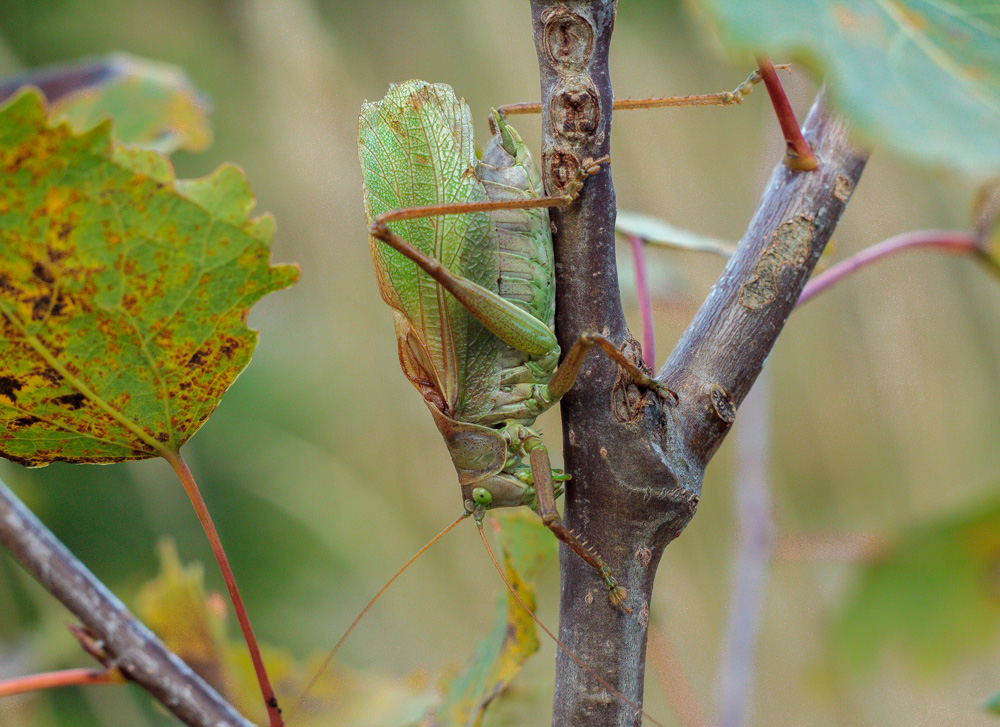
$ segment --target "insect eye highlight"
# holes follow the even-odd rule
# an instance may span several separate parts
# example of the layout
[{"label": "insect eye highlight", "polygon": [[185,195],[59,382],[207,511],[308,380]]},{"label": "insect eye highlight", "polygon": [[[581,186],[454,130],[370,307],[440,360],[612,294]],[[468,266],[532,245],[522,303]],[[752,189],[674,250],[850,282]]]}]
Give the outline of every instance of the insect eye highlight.
[{"label": "insect eye highlight", "polygon": [[492,501],[493,497],[489,490],[482,487],[477,487],[473,489],[472,496],[475,503],[484,506],[488,506]]}]

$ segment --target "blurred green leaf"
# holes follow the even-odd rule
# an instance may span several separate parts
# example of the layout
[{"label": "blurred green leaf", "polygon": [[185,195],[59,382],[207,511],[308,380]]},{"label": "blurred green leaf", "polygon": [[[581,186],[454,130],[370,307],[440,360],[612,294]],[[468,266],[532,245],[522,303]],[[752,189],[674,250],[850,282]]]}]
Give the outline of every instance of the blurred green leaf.
[{"label": "blurred green leaf", "polygon": [[989,698],[984,704],[984,708],[990,711],[995,713],[1000,714],[1000,691]]},{"label": "blurred green leaf", "polygon": [[930,671],[943,669],[963,657],[980,650],[1000,631],[1000,500],[992,500],[959,514],[948,516],[914,527],[902,535],[886,556],[864,567],[854,593],[848,600],[834,627],[834,644],[850,668],[861,670],[870,667],[879,655],[891,647],[899,650],[920,667]]},{"label": "blurred green leaf", "polygon": [[168,154],[179,149],[202,151],[210,145],[212,136],[208,118],[209,106],[182,69],[172,65],[123,54],[32,70],[0,82],[0,99],[10,96],[23,86],[34,86],[40,89],[49,101],[50,117],[55,121],[68,121],[75,131],[82,132],[109,118],[115,122],[115,138],[118,142],[150,148]]},{"label": "blurred green leaf", "polygon": [[[538,650],[539,642],[534,622],[515,597],[509,593],[498,607],[491,633],[477,644],[472,657],[464,670],[445,685],[444,701],[429,714],[427,724],[436,727],[479,727],[487,708],[503,695],[528,658]],[[498,525],[497,535],[502,553],[504,568],[509,581],[525,604],[534,611],[536,606],[535,590],[530,581],[546,563],[554,559],[558,551],[556,541],[534,512],[513,511],[495,515],[494,520]]]},{"label": "blurred green leaf", "polygon": [[995,4],[974,0],[770,0],[751,3],[735,0],[699,0],[717,22],[725,47],[738,51],[766,52],[779,61],[796,59],[830,78],[831,88],[840,106],[856,127],[905,156],[926,163],[955,167],[974,175],[991,175],[1000,170],[1000,17]]},{"label": "blurred green leaf", "polygon": [[295,266],[270,266],[268,259],[274,221],[268,216],[248,218],[254,201],[241,170],[225,165],[204,179],[177,183],[166,159],[156,153],[112,143],[110,122],[76,136],[65,124],[49,125],[40,96],[29,90],[0,108],[0,193],[0,324],[0,455],[33,467],[51,462],[110,462],[150,457],[179,447],[204,423],[229,385],[248,363],[257,335],[243,323],[247,310],[266,293],[286,287],[298,277]]}]

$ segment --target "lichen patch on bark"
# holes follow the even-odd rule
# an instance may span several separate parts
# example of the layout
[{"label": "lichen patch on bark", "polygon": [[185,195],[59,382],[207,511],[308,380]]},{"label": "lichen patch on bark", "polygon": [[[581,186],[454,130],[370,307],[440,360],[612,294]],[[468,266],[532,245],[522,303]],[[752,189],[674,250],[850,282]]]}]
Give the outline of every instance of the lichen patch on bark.
[{"label": "lichen patch on bark", "polygon": [[834,193],[835,198],[846,205],[853,191],[853,186],[850,180],[843,175],[837,175],[835,180]]}]

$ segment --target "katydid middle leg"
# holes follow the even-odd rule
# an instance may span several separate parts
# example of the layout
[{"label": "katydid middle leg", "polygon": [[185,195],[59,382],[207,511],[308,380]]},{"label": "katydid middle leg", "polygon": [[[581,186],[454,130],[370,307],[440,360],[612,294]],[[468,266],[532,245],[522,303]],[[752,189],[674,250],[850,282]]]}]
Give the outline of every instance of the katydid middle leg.
[{"label": "katydid middle leg", "polygon": [[640,386],[651,389],[662,395],[666,394],[676,400],[676,395],[662,384],[625,357],[621,350],[609,339],[598,333],[582,333],[569,351],[554,374],[548,385],[548,393],[553,402],[561,399],[573,386],[588,351],[596,345]]}]

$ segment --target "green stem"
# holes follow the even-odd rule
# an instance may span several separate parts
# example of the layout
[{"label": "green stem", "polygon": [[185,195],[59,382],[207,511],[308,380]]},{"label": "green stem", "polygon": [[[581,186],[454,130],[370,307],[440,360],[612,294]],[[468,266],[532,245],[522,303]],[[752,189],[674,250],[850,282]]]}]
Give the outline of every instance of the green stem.
[{"label": "green stem", "polygon": [[271,727],[284,727],[280,709],[264,665],[258,644],[232,570],[216,528],[195,480],[188,466],[179,453],[175,451],[165,451],[161,454],[170,464],[178,476],[193,506],[209,542],[222,574],[242,632],[248,648],[267,711]]}]

